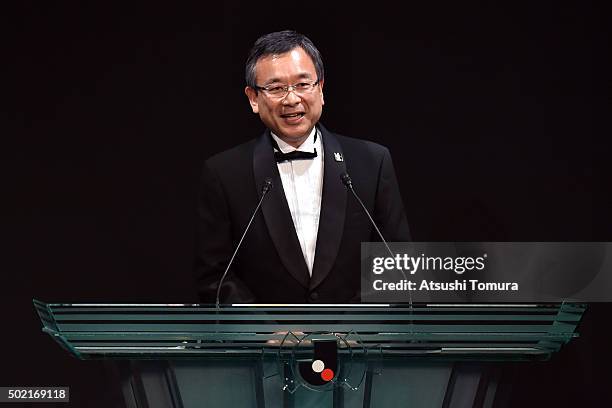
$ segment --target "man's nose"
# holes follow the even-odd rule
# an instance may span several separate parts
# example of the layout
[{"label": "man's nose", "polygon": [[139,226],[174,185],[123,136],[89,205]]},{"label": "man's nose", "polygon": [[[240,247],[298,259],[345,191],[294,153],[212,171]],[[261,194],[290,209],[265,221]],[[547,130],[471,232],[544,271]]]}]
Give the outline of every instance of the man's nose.
[{"label": "man's nose", "polygon": [[284,105],[294,105],[300,102],[301,98],[295,93],[294,89],[290,88],[288,91],[287,95],[284,97],[282,101]]}]

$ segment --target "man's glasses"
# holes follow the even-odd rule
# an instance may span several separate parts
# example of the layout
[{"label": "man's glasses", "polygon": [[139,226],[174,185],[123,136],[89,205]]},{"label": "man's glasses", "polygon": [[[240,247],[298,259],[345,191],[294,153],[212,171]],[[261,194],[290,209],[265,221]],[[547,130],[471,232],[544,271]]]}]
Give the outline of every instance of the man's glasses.
[{"label": "man's glasses", "polygon": [[267,86],[262,87],[255,85],[254,88],[262,92],[266,95],[272,98],[281,99],[283,98],[291,91],[299,95],[307,94],[313,91],[315,87],[319,84],[319,80],[313,82],[302,82],[292,85],[281,85],[275,84]]}]

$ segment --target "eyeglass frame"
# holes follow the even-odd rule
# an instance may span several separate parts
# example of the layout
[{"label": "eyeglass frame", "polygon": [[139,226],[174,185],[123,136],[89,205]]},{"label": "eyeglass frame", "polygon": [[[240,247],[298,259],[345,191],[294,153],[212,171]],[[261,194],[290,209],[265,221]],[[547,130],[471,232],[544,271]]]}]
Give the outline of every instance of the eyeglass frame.
[{"label": "eyeglass frame", "polygon": [[[288,92],[293,92],[299,95],[303,95],[302,93],[296,90],[296,86],[300,83],[303,83],[307,81],[303,81],[292,85],[284,85],[280,86],[283,90],[285,92],[282,96],[278,95],[278,96],[267,94],[269,86],[263,87],[262,86],[254,85],[253,88],[258,91],[262,91],[265,95],[271,98],[284,99],[290,93]],[[320,84],[320,79],[317,78],[317,80],[311,84],[312,88],[306,92],[311,92],[316,86]],[[288,89],[293,88],[291,91]]]}]

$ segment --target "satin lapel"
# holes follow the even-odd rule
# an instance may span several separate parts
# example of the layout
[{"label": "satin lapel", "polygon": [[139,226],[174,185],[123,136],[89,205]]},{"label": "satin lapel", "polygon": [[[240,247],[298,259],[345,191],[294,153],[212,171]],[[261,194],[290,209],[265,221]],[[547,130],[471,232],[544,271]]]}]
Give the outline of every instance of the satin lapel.
[{"label": "satin lapel", "polygon": [[340,246],[344,227],[347,196],[347,191],[339,176],[346,172],[346,166],[344,161],[337,161],[337,154],[344,155],[337,139],[320,124],[318,126],[321,132],[324,152],[324,170],[322,196],[319,225],[317,239],[315,259],[312,276],[310,280],[310,289],[314,288],[320,284],[329,273],[335,262]]},{"label": "satin lapel", "polygon": [[282,183],[274,157],[272,147],[269,141],[269,131],[266,131],[255,143],[253,158],[253,164],[256,187],[259,196],[266,178],[270,177],[274,185],[263,202],[261,208],[270,235],[284,266],[295,279],[307,289],[310,279],[308,271],[286,199]]}]

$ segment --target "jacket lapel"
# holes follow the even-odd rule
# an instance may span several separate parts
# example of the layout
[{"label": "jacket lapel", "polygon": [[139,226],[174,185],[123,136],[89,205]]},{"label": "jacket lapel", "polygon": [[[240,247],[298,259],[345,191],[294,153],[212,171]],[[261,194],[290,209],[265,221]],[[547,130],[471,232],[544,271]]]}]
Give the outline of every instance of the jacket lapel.
[{"label": "jacket lapel", "polygon": [[268,230],[282,263],[289,272],[301,285],[308,288],[310,278],[288,205],[280,176],[273,153],[268,129],[255,143],[253,158],[254,177],[258,196],[260,195],[266,178],[272,178],[273,188],[268,192],[268,196],[264,200],[261,207]]},{"label": "jacket lapel", "polygon": [[[346,172],[346,168],[341,147],[336,137],[325,129],[322,125],[317,124],[321,132],[324,154],[324,172],[320,215],[315,258],[312,275],[309,286],[310,290],[319,285],[329,273],[335,262],[340,246],[344,227],[347,196],[347,191],[341,180],[341,175]],[[337,153],[341,155],[342,160],[338,161]]]}]

